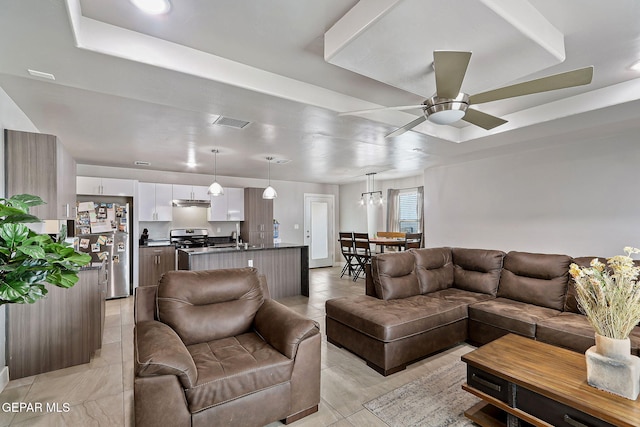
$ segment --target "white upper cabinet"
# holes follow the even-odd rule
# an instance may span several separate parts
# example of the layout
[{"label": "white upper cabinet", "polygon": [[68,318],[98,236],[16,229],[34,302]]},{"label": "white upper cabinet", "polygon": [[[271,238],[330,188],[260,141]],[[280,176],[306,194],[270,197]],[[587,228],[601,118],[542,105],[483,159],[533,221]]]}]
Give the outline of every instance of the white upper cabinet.
[{"label": "white upper cabinet", "polygon": [[206,186],[177,185],[176,185],[173,185],[173,199],[180,200],[209,200],[208,187]]},{"label": "white upper cabinet", "polygon": [[148,183],[140,182],[138,185],[138,201],[137,199],[139,221],[172,221],[172,207],[171,203],[172,197],[172,184]]},{"label": "white upper cabinet", "polygon": [[102,178],[78,176],[76,180],[76,187],[77,194],[88,195],[126,196],[134,196],[136,180],[134,180],[111,178]]},{"label": "white upper cabinet", "polygon": [[224,194],[220,196],[211,196],[211,207],[208,211],[208,221],[244,221],[244,188],[224,188]]}]

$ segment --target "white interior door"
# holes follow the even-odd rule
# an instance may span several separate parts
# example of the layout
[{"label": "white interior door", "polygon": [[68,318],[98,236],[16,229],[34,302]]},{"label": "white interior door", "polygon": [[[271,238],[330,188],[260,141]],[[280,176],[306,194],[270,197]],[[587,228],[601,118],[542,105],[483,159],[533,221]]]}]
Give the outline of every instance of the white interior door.
[{"label": "white interior door", "polygon": [[305,202],[305,221],[304,225],[305,237],[304,242],[309,248],[309,267],[312,268],[332,266],[333,264],[335,247],[334,242],[334,195],[312,194],[305,194],[304,198]]}]

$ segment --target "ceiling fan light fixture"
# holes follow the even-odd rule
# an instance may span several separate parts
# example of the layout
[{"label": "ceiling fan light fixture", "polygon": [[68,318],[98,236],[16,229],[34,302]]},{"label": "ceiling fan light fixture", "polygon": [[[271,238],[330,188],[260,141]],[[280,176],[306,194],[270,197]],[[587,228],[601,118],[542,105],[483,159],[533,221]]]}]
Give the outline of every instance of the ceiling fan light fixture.
[{"label": "ceiling fan light fixture", "polygon": [[469,104],[469,98],[467,94],[463,93],[461,93],[454,99],[443,98],[435,96],[429,99],[425,103],[425,107],[424,112],[428,120],[433,123],[443,125],[451,124],[458,121],[464,117]]}]

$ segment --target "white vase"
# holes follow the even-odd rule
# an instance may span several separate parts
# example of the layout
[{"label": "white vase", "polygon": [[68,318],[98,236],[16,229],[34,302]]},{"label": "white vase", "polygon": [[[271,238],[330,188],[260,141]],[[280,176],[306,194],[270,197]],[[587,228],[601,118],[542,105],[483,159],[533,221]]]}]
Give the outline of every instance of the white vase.
[{"label": "white vase", "polygon": [[630,355],[630,339],[614,339],[595,334],[596,345],[586,350],[587,381],[589,385],[621,396],[632,400],[636,399],[640,393],[640,358]]},{"label": "white vase", "polygon": [[623,339],[616,339],[607,337],[596,333],[595,336],[596,352],[601,355],[615,359],[622,360],[627,360],[631,358],[631,346],[629,338]]}]

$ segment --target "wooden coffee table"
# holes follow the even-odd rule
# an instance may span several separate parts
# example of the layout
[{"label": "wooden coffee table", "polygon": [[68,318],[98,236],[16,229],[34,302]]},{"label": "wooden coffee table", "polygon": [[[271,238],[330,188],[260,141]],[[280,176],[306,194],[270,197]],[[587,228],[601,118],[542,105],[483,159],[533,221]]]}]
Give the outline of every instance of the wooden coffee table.
[{"label": "wooden coffee table", "polygon": [[516,335],[508,334],[461,357],[467,364],[467,381],[462,388],[484,400],[467,411],[465,416],[483,427],[506,426],[544,426],[591,427],[609,426],[630,427],[640,426],[640,401],[632,401],[587,385],[585,355]]}]

